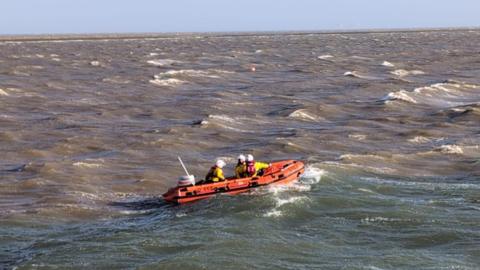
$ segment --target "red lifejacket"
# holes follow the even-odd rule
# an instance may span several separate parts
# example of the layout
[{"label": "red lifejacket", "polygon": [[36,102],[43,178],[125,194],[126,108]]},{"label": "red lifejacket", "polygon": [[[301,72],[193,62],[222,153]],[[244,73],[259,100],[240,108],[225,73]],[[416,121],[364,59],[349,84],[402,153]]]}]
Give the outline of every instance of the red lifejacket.
[{"label": "red lifejacket", "polygon": [[246,164],[246,172],[247,176],[251,177],[255,175],[256,171],[255,165],[255,161],[250,161],[252,162],[247,161]]}]

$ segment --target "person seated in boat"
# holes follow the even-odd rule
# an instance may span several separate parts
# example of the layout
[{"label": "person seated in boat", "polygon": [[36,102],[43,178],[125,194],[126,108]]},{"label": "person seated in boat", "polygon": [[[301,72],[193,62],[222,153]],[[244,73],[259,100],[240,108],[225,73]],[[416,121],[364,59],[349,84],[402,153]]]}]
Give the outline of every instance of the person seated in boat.
[{"label": "person seated in boat", "polygon": [[246,170],[246,157],[242,154],[238,156],[238,162],[236,166],[235,167],[235,177],[238,178],[242,178],[247,177]]},{"label": "person seated in boat", "polygon": [[215,182],[224,181],[225,179],[223,172],[223,167],[227,164],[222,160],[217,160],[214,166],[210,169],[205,178],[205,182]]},{"label": "person seated in boat", "polygon": [[264,175],[263,174],[265,169],[269,168],[270,164],[260,162],[256,162],[254,159],[253,155],[249,154],[248,156],[247,154],[246,167],[246,171],[247,177],[251,177]]}]

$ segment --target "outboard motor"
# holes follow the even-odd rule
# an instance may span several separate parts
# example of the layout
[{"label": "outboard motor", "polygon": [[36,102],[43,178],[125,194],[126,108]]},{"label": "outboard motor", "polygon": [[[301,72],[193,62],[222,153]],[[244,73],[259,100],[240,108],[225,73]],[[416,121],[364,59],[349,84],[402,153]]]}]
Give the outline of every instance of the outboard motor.
[{"label": "outboard motor", "polygon": [[178,181],[177,186],[186,186],[195,185],[195,179],[194,175],[187,175],[183,176],[180,176]]}]

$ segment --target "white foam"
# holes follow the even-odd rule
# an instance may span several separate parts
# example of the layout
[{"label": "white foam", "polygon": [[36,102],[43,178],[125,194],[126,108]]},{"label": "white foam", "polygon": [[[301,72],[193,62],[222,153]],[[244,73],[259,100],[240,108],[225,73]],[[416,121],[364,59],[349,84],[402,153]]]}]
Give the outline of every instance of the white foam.
[{"label": "white foam", "polygon": [[307,110],[303,109],[299,109],[289,114],[289,117],[299,119],[305,120],[316,121],[320,120],[321,118],[315,115],[310,114]]},{"label": "white foam", "polygon": [[375,193],[375,192],[369,189],[363,188],[358,188],[358,190],[366,193]]},{"label": "white foam", "polygon": [[459,155],[464,153],[463,148],[457,145],[441,145],[441,146],[436,148],[435,150],[445,154],[457,154]]},{"label": "white foam", "polygon": [[396,92],[391,92],[386,95],[382,100],[386,101],[393,100],[401,100],[407,102],[416,104],[417,102],[414,98],[410,96],[411,94],[412,93],[404,90],[401,90]]},{"label": "white foam", "polygon": [[344,73],[344,76],[349,77],[359,78],[364,79],[371,79],[369,80],[379,79],[376,77],[370,76],[362,74],[356,71],[348,71]]},{"label": "white foam", "polygon": [[304,174],[300,177],[300,182],[306,184],[316,184],[320,182],[323,176],[325,176],[327,172],[324,170],[314,167],[310,166],[306,166]]},{"label": "white foam", "polygon": [[410,92],[409,91],[401,90],[396,92],[392,92],[386,95],[382,100],[387,101],[396,100],[400,100],[412,103],[426,104],[432,106],[446,108],[450,107],[463,106],[471,104],[477,104],[480,100],[480,95],[478,95],[478,90],[480,90],[480,86],[462,83],[454,83],[448,82],[446,83],[439,83],[417,88]]},{"label": "white foam", "polygon": [[[158,59],[154,60],[151,60],[147,61],[147,63],[155,66],[159,66],[161,67],[166,66],[170,66],[176,64],[182,63],[183,62],[171,59]],[[153,56],[152,54],[149,55]],[[156,55],[158,55],[157,53]]]},{"label": "white foam", "polygon": [[208,115],[209,118],[214,119],[220,120],[231,123],[236,123],[237,121],[237,120],[225,115]]},{"label": "white foam", "polygon": [[153,212],[153,210],[123,210],[119,211],[120,214],[127,215],[134,215],[147,214]]},{"label": "white foam", "polygon": [[161,79],[155,78],[155,79],[148,81],[151,83],[158,86],[175,86],[180,85],[185,83],[187,82],[178,79],[172,78],[165,79]]},{"label": "white foam", "polygon": [[394,67],[395,65],[387,61],[384,61],[382,64],[382,66],[390,67]]},{"label": "white foam", "polygon": [[398,186],[411,187],[415,189],[422,188],[428,190],[440,189],[447,190],[472,190],[470,189],[480,190],[480,184],[454,183],[450,183],[428,182],[416,182],[401,180],[393,180],[385,179],[370,177],[362,177],[361,179],[367,182],[377,184],[383,185]]},{"label": "white foam", "polygon": [[393,218],[391,218],[378,216],[376,217],[367,217],[362,219],[361,222],[367,224],[372,223],[376,223],[403,222],[414,222],[418,220],[412,219]]},{"label": "white foam", "polygon": [[120,76],[113,76],[115,77],[111,77],[102,79],[103,82],[119,84],[127,84],[131,82],[130,80],[123,78]]},{"label": "white foam", "polygon": [[92,61],[91,60],[90,65],[95,66],[99,66],[102,64],[98,61]]},{"label": "white foam", "polygon": [[263,215],[266,217],[279,217],[284,215],[284,211],[283,213],[281,209],[284,205],[291,204],[300,204],[311,200],[308,197],[304,196],[295,196],[287,198],[281,198],[275,195],[275,207]]},{"label": "white foam", "polygon": [[327,60],[333,58],[334,56],[328,54],[326,55],[322,55],[318,56],[318,59],[325,60]]},{"label": "white foam", "polygon": [[413,138],[408,140],[409,142],[414,143],[426,143],[431,141],[430,139],[422,136],[417,136]]},{"label": "white foam", "polygon": [[354,139],[361,141],[361,140],[365,140],[367,136],[363,134],[349,134],[348,137]]},{"label": "white foam", "polygon": [[264,217],[279,217],[283,215],[283,213],[279,210],[274,209],[272,210],[271,210],[264,214]]},{"label": "white foam", "polygon": [[426,73],[420,70],[410,70],[398,69],[389,73],[399,77],[403,77],[411,75],[422,75]]},{"label": "white foam", "polygon": [[87,159],[86,162],[77,162],[73,163],[73,166],[85,168],[99,168],[103,166],[104,160],[102,159]]},{"label": "white foam", "polygon": [[353,77],[358,77],[357,73],[354,71],[348,71],[344,73],[344,76]]},{"label": "white foam", "polygon": [[4,90],[0,88],[0,95],[7,96],[9,96],[9,94]]},{"label": "white foam", "polygon": [[294,196],[296,197],[291,197],[286,199],[276,198],[276,206],[279,207],[280,207],[286,204],[293,204],[301,202],[307,200],[309,200],[308,197],[304,196]]},{"label": "white foam", "polygon": [[171,70],[173,71],[168,71],[164,73],[165,75],[172,76],[180,75],[192,77],[198,77],[217,78],[221,78],[217,75],[215,75],[207,71],[197,70]]}]

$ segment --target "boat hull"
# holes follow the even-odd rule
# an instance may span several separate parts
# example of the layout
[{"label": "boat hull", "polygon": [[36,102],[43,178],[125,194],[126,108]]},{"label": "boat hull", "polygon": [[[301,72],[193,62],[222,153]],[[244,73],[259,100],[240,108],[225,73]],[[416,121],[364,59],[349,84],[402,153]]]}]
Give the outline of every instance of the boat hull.
[{"label": "boat hull", "polygon": [[247,192],[256,188],[268,185],[278,185],[287,184],[296,180],[304,173],[304,165],[301,161],[291,160],[284,160],[286,161],[273,162],[271,166],[267,169],[263,175],[249,178],[234,179],[230,178],[224,181],[212,183],[201,184],[186,186],[181,186],[173,187],[163,194],[163,198],[168,202],[182,204],[208,198],[218,194],[226,193],[232,195]]}]

